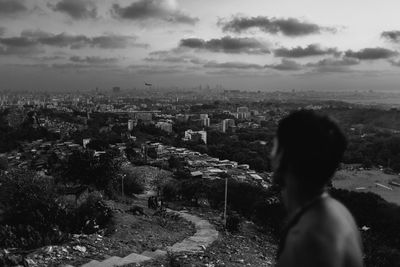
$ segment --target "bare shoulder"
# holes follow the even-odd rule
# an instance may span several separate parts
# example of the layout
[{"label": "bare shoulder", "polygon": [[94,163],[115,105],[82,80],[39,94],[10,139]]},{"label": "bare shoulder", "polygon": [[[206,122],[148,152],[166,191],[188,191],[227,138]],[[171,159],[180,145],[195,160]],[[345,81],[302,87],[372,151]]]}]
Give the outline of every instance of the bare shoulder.
[{"label": "bare shoulder", "polygon": [[[353,218],[349,211],[339,202],[331,198],[328,198],[305,213],[299,221],[298,224],[289,231],[285,244],[285,248],[282,255],[286,254],[283,258],[289,258],[295,262],[301,262],[309,266],[362,266],[361,260],[362,256],[361,243],[358,230]],[[283,266],[297,266],[290,264],[284,264]],[[348,265],[347,262],[351,262],[356,263]]]}]

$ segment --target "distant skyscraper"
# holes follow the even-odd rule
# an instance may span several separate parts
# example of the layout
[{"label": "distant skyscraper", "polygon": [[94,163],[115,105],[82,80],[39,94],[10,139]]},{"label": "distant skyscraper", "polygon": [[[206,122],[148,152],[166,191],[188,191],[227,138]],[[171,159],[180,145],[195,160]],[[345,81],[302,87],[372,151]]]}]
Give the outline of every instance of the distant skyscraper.
[{"label": "distant skyscraper", "polygon": [[200,114],[200,119],[202,119],[202,120],[206,118],[208,118],[208,114]]},{"label": "distant skyscraper", "polygon": [[232,119],[224,119],[221,123],[222,132],[224,132],[224,133],[231,127],[235,126],[235,121]]},{"label": "distant skyscraper", "polygon": [[133,130],[134,125],[134,121],[132,120],[128,120],[128,130],[131,131]]},{"label": "distant skyscraper", "polygon": [[210,118],[206,117],[208,118],[204,118],[202,121],[202,126],[206,127],[210,127]]}]

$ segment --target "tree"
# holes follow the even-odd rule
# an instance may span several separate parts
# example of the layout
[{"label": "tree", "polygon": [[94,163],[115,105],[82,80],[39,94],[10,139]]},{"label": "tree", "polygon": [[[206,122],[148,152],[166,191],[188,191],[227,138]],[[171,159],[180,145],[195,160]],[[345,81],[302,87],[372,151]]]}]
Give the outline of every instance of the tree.
[{"label": "tree", "polygon": [[118,171],[120,167],[120,163],[112,152],[113,151],[107,151],[106,153],[99,156],[95,156],[92,152],[88,151],[83,152],[77,151],[72,154],[69,158],[64,173],[66,180],[85,185],[90,185],[102,190],[110,189],[110,184]]}]

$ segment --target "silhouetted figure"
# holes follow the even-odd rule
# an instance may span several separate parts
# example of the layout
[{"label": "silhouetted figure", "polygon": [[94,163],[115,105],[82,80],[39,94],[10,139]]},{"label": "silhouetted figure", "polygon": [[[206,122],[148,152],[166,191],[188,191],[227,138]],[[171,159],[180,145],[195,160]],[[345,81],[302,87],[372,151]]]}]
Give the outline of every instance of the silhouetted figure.
[{"label": "silhouetted figure", "polygon": [[274,147],[271,153],[271,162],[274,172],[274,183],[280,187],[282,199],[288,214],[288,220],[284,230],[278,252],[278,267],[304,266],[311,267],[315,266],[334,267],[356,267],[363,266],[361,238],[359,232],[352,216],[342,204],[330,197],[326,190],[326,186],[330,181],[342,157],[347,145],[345,137],[337,125],[328,117],[317,114],[312,111],[302,110],[293,113],[280,121],[274,143]]}]

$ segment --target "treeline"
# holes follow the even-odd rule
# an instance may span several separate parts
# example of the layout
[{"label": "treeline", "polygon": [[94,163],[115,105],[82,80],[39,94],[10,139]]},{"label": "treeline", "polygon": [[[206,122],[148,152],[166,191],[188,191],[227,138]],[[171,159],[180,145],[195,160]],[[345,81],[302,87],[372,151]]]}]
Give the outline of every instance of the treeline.
[{"label": "treeline", "polygon": [[344,156],[344,163],[362,163],[365,167],[369,167],[376,166],[380,165],[386,168],[391,169],[396,172],[400,172],[400,136],[386,133],[387,134],[383,133],[374,135],[370,136],[367,136],[363,138],[355,137],[349,139],[349,146]]}]

